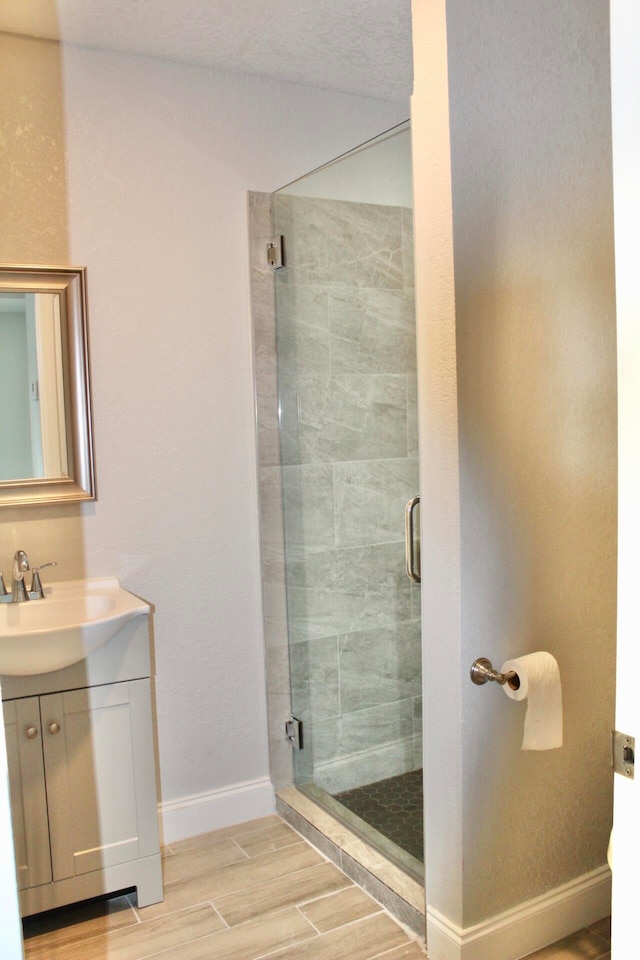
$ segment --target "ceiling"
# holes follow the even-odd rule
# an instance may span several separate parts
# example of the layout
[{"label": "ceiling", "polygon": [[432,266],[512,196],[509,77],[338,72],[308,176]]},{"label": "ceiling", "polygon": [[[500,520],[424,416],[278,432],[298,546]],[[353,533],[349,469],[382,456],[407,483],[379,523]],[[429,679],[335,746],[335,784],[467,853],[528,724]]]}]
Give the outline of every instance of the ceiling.
[{"label": "ceiling", "polygon": [[2,0],[0,7],[0,30],[75,44],[173,60],[386,99],[408,99],[412,85],[412,58],[410,0],[178,0]]}]

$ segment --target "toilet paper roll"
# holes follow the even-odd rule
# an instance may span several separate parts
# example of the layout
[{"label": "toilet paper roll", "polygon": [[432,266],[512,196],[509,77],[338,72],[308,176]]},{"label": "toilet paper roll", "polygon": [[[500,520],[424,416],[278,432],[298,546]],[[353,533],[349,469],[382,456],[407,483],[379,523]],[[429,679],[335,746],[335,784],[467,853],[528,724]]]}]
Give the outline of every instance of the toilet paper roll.
[{"label": "toilet paper roll", "polygon": [[518,701],[527,700],[522,750],[546,750],[561,747],[563,740],[562,694],[560,675],[557,661],[549,652],[541,651],[506,661],[500,669],[501,674],[515,670],[520,680],[519,689],[512,689],[508,683],[502,687],[509,699]]}]

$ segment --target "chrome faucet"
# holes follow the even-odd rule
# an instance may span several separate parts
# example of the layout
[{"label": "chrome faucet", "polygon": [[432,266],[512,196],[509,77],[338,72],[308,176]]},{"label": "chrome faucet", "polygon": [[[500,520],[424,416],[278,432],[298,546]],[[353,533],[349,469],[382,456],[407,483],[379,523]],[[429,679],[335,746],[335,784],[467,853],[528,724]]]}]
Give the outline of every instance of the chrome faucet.
[{"label": "chrome faucet", "polygon": [[24,577],[25,573],[30,570],[29,560],[26,554],[23,550],[17,550],[14,556],[13,563],[12,590],[12,602],[24,602],[30,600],[26,587]]},{"label": "chrome faucet", "polygon": [[[31,568],[26,553],[22,550],[17,550],[13,559],[11,591],[7,590],[1,571],[0,572],[0,603],[20,603],[31,600],[38,600],[45,598],[45,593],[40,576],[40,570],[50,566],[57,566],[56,562],[50,562]],[[25,577],[28,572],[31,572],[31,583],[28,589]]]}]

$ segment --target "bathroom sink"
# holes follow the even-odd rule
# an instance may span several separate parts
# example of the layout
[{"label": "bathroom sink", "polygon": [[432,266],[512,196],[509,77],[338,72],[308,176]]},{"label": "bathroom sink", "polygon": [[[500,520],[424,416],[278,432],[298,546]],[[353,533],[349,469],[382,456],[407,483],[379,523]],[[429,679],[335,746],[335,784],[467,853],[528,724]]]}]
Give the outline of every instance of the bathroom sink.
[{"label": "bathroom sink", "polygon": [[133,618],[150,612],[151,606],[121,587],[116,579],[101,580],[84,580],[53,584],[45,588],[43,599],[19,603],[0,603],[0,675],[28,675],[46,673],[61,669],[84,659],[115,636],[126,623]]}]

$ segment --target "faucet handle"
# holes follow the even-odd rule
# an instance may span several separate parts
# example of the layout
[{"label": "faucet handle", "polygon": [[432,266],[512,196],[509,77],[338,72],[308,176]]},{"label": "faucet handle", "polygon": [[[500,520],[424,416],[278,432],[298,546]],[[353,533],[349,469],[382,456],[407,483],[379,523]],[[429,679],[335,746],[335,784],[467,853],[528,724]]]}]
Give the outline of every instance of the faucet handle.
[{"label": "faucet handle", "polygon": [[42,599],[44,596],[44,592],[40,577],[40,571],[44,568],[57,565],[57,561],[52,561],[32,568],[32,579],[30,592],[36,595],[33,599]]},{"label": "faucet handle", "polygon": [[4,596],[8,595],[8,591],[5,584],[3,577],[2,571],[0,571],[0,596]]}]

